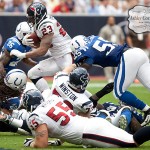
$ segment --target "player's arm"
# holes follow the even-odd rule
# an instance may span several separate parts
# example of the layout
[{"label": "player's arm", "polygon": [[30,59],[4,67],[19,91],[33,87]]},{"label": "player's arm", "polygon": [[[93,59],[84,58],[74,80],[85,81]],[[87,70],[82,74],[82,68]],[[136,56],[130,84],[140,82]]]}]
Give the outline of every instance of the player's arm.
[{"label": "player's arm", "polygon": [[68,74],[77,67],[76,64],[72,64],[66,67],[64,67],[66,68],[62,71]]},{"label": "player's arm", "polygon": [[42,37],[40,44],[40,47],[32,51],[28,52],[25,54],[25,58],[32,58],[42,56],[46,54],[51,45],[53,34],[54,33],[49,33],[51,34],[48,34]]},{"label": "player's arm", "polygon": [[4,50],[4,51],[0,57],[0,73],[3,77],[6,73],[4,67],[10,60],[11,58],[11,56],[10,56],[8,51],[6,50]]},{"label": "player's arm", "polygon": [[34,66],[38,63],[37,62],[29,58],[24,58],[22,61],[26,64],[30,66]]},{"label": "player's arm", "polygon": [[91,65],[95,62],[94,61],[92,58],[88,57],[83,57],[81,58],[76,60],[75,58],[75,62],[78,67],[79,66],[80,66],[88,70],[93,66]]},{"label": "player's arm", "polygon": [[109,93],[113,90],[114,85],[113,81],[112,83],[108,83],[105,87],[97,92],[89,98],[93,103],[94,105],[95,108],[97,105],[98,100],[104,96],[105,95]]},{"label": "player's arm", "polygon": [[46,124],[42,124],[38,126],[35,130],[35,136],[34,140],[32,139],[26,139],[24,143],[25,146],[28,146],[36,148],[46,148],[48,145],[48,132],[47,125]]}]

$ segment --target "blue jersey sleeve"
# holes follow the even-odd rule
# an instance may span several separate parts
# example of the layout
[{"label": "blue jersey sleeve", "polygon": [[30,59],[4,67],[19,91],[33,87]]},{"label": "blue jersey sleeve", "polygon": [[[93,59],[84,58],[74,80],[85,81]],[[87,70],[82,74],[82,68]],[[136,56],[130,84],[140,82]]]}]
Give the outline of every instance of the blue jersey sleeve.
[{"label": "blue jersey sleeve", "polygon": [[4,45],[4,49],[7,49],[8,52],[10,52],[14,49],[18,49],[19,45],[19,43],[18,43],[13,40],[11,39],[13,38],[9,38],[5,43]]}]

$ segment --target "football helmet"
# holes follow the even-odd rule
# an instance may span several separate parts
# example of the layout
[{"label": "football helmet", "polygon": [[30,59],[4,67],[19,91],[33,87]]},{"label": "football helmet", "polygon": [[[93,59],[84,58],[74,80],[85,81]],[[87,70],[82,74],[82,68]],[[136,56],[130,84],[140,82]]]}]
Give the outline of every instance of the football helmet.
[{"label": "football helmet", "polygon": [[70,87],[76,90],[81,93],[83,93],[85,90],[89,81],[90,81],[89,74],[86,69],[82,68],[83,67],[79,67],[75,69],[69,74],[69,81],[68,83]]},{"label": "football helmet", "polygon": [[6,100],[7,101],[2,101],[1,106],[2,109],[13,110],[15,110],[19,108],[20,104],[20,98],[18,97],[13,97]]},{"label": "football helmet", "polygon": [[44,99],[40,91],[35,89],[31,89],[27,91],[23,94],[22,101],[23,99],[23,105],[26,109],[26,110],[31,112],[35,110],[39,104],[40,105],[44,100]]},{"label": "football helmet", "polygon": [[41,3],[40,2],[36,2],[34,3],[33,3],[30,5],[29,6],[27,9],[27,16],[26,17],[28,18],[28,22],[30,26],[33,26],[39,24],[42,20],[46,18],[47,14],[47,10],[45,6]]},{"label": "football helmet", "polygon": [[88,42],[87,41],[87,37],[86,37],[83,35],[80,35],[76,36],[72,39],[71,44],[71,48],[73,52],[79,48],[84,47],[85,47]]},{"label": "football helmet", "polygon": [[25,89],[27,81],[27,77],[24,71],[23,71],[19,69],[13,69],[7,73],[4,79],[4,83],[9,87],[14,90],[23,91]]},{"label": "football helmet", "polygon": [[16,32],[15,30],[16,35],[19,40],[22,40],[25,35],[28,34],[32,33],[33,31],[30,27],[27,22],[22,22],[18,24],[16,28]]}]

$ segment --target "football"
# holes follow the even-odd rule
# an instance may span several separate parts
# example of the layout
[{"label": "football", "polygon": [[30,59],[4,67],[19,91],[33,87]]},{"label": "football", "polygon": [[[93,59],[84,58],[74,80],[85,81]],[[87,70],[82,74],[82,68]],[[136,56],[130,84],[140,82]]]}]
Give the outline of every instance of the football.
[{"label": "football", "polygon": [[40,39],[35,32],[34,32],[30,34],[29,38],[32,39],[33,39],[34,43],[34,47],[37,48],[40,46],[40,42],[41,40]]}]

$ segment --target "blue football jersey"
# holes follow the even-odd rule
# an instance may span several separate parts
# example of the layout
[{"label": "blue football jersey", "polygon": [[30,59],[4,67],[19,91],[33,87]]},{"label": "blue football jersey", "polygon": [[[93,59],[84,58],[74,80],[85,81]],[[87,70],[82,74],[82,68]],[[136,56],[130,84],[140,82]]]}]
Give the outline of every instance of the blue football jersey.
[{"label": "blue football jersey", "polygon": [[92,62],[91,64],[96,65],[98,65],[102,67],[109,67],[107,66],[117,67],[120,61],[120,59],[123,53],[124,48],[128,47],[128,45],[126,44],[122,45],[118,45],[111,42],[107,41],[102,38],[98,36],[91,36],[87,38],[88,44],[87,42],[86,46],[75,50],[74,56],[74,60],[76,64],[80,63],[85,58],[89,58],[93,61]]},{"label": "blue football jersey", "polygon": [[[10,53],[13,49],[14,51],[14,49],[19,51],[23,53],[29,52],[31,49],[31,47],[23,45],[22,44],[18,39],[16,36],[14,36],[8,39],[7,40],[4,44],[2,50],[1,54],[2,53],[3,53],[5,49]],[[15,68],[18,62],[22,60],[21,59],[15,56],[13,56],[8,63],[8,65],[7,63],[4,67],[6,71],[6,73],[11,70]]]}]

